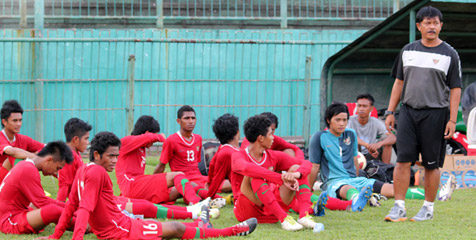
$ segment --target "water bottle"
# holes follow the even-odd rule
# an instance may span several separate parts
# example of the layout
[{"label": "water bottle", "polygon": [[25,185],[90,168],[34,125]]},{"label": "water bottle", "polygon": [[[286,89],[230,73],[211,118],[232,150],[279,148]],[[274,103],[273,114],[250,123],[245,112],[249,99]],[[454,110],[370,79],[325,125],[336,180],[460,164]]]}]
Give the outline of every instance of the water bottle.
[{"label": "water bottle", "polygon": [[324,229],[324,224],[320,223],[316,223],[314,226],[313,231],[313,233],[318,233],[324,230],[325,228]]}]

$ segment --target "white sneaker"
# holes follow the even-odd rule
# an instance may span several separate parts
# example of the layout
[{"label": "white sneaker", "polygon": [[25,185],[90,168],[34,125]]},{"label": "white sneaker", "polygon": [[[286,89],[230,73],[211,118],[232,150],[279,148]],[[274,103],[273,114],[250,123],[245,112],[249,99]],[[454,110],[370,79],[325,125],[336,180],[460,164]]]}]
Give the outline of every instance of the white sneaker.
[{"label": "white sneaker", "polygon": [[209,204],[209,206],[211,209],[216,208],[221,208],[226,205],[226,199],[224,198],[216,198],[212,200],[211,200]]},{"label": "white sneaker", "polygon": [[446,201],[452,198],[451,197],[451,196],[455,189],[456,189],[457,185],[456,177],[452,174],[451,174],[448,180],[445,185],[443,185],[438,194],[438,200],[442,201]]},{"label": "white sneaker", "polygon": [[310,216],[309,214],[305,216],[297,220],[299,221],[296,221],[304,227],[309,228],[314,228],[314,227],[316,223],[313,219],[311,215]]},{"label": "white sneaker", "polygon": [[304,227],[303,226],[294,220],[294,218],[288,215],[281,224],[281,225],[284,230],[291,231],[295,231],[300,230]]},{"label": "white sneaker", "polygon": [[193,205],[187,206],[187,212],[195,213],[198,217],[200,215],[202,210],[202,206],[209,206],[211,198],[209,197]]},{"label": "white sneaker", "polygon": [[219,217],[220,215],[220,210],[216,208],[212,208],[214,209],[209,209],[209,214],[212,219],[215,219]]}]

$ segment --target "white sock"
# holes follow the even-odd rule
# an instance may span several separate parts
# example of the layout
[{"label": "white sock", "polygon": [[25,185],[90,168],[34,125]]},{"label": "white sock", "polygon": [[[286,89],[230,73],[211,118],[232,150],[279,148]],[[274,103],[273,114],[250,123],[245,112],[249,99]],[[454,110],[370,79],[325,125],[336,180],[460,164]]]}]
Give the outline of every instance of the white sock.
[{"label": "white sock", "polygon": [[198,217],[197,213],[193,212],[191,212],[192,214],[192,219],[198,219]]},{"label": "white sock", "polygon": [[405,200],[395,200],[395,204],[400,207],[403,208],[405,208]]},{"label": "white sock", "polygon": [[430,202],[425,200],[423,204],[423,206],[426,206],[429,211],[433,212],[434,208],[434,202]]}]

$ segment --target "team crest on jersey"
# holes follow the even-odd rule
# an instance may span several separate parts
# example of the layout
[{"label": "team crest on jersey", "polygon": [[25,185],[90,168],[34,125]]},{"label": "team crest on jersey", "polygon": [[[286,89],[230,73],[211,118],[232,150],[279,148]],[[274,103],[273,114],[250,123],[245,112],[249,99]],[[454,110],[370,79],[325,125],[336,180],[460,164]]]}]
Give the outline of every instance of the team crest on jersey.
[{"label": "team crest on jersey", "polygon": [[271,165],[268,169],[268,170],[273,171],[274,171],[274,167],[272,166]]},{"label": "team crest on jersey", "polygon": [[346,145],[350,145],[351,141],[350,135],[349,137],[345,138],[343,141]]},{"label": "team crest on jersey", "polygon": [[433,59],[434,64],[437,64],[439,61],[439,59]]}]

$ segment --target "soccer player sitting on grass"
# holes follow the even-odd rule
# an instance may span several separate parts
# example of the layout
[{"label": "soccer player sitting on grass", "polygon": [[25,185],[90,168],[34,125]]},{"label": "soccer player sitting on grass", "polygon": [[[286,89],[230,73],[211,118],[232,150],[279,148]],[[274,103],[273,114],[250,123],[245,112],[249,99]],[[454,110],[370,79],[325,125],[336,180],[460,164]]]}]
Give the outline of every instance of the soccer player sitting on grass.
[{"label": "soccer player sitting on grass", "polygon": [[67,145],[69,146],[73,154],[73,163],[65,165],[62,169],[58,171],[58,179],[59,189],[57,195],[57,200],[64,202],[69,194],[77,170],[84,165],[84,163],[81,156],[81,152],[85,152],[89,143],[89,138],[92,127],[91,125],[78,118],[70,118],[66,123],[64,127],[64,131]]},{"label": "soccer player sitting on grass", "polygon": [[[64,208],[64,203],[45,196],[41,183],[40,171],[46,176],[55,174],[67,163],[71,163],[73,159],[70,149],[64,142],[58,141],[49,143],[32,159],[28,158],[24,161],[19,162],[5,177],[0,186],[0,231],[4,233],[13,234],[24,234],[37,233],[50,223],[57,223]],[[68,221],[65,225],[65,229],[73,225],[72,221]],[[30,204],[34,205],[35,209],[29,208]]]},{"label": "soccer player sitting on grass", "polygon": [[[238,118],[231,114],[224,114],[214,121],[213,132],[221,144],[218,150],[213,157],[210,163],[208,179],[207,186],[208,184],[208,196],[213,197],[218,191],[222,182],[226,179],[231,180],[231,157],[233,153],[240,151],[239,144],[240,135]],[[233,189],[234,185],[232,185],[233,194],[240,189]]]},{"label": "soccer player sitting on grass", "polygon": [[[195,111],[192,107],[185,105],[180,108],[177,113],[177,122],[180,126],[180,130],[170,136],[165,140],[159,163],[153,173],[160,173],[164,172],[166,163],[169,163],[171,171],[178,172],[183,172],[188,179],[193,182],[197,193],[202,199],[208,198],[208,190],[205,188],[208,178],[200,173],[197,163],[201,161],[202,138],[199,134],[192,134],[196,124],[196,118]],[[225,204],[226,200],[217,195],[215,195],[211,203],[213,207],[221,207]],[[226,180],[221,183],[220,190],[223,192],[229,192],[231,189],[230,181]]]},{"label": "soccer player sitting on grass", "polygon": [[62,236],[71,218],[75,213],[77,221],[74,230],[73,239],[82,239],[87,227],[88,222],[92,232],[99,238],[104,239],[142,239],[179,238],[184,239],[220,237],[225,236],[246,235],[252,232],[256,227],[257,223],[256,219],[251,219],[231,227],[222,229],[212,229],[208,217],[208,206],[203,206],[202,218],[191,223],[165,222],[160,222],[153,220],[144,220],[130,217],[117,208],[111,180],[108,173],[114,170],[119,154],[121,142],[112,132],[100,132],[91,140],[90,155],[91,162],[79,170],[73,183],[78,186],[72,189],[67,204],[53,235],[48,238],[58,239]]},{"label": "soccer player sitting on grass", "polygon": [[[266,116],[271,120],[272,124],[271,127],[273,136],[274,136],[274,140],[270,150],[282,151],[290,155],[291,156],[296,157],[300,159],[304,159],[304,154],[302,150],[298,147],[297,146],[290,143],[289,143],[282,138],[278,136],[274,135],[276,129],[278,128],[278,117],[274,114],[270,112],[264,112],[260,114]],[[245,149],[250,143],[246,137],[242,140],[241,149]]]},{"label": "soccer player sitting on grass", "polygon": [[[321,187],[329,196],[353,201],[365,199],[367,202],[373,191],[381,194],[387,197],[393,197],[393,186],[373,179],[369,179],[362,177],[358,177],[357,146],[357,136],[354,130],[346,128],[349,117],[348,109],[346,105],[339,103],[335,103],[326,108],[325,119],[328,130],[318,132],[313,135],[309,143],[310,160],[313,166],[309,179],[313,183],[316,179],[318,172],[321,171],[321,176],[323,183]],[[359,195],[359,190],[366,194]]]},{"label": "soccer player sitting on grass", "polygon": [[19,103],[15,100],[9,100],[4,102],[1,111],[1,118],[3,129],[0,135],[0,165],[0,176],[0,182],[1,182],[10,169],[14,166],[17,159],[22,160],[26,158],[32,158],[35,156],[33,153],[39,152],[45,145],[25,135],[19,134],[22,124],[22,118],[23,110]]},{"label": "soccer player sitting on grass", "polygon": [[174,172],[145,175],[144,173],[146,165],[146,148],[150,147],[156,142],[162,142],[166,139],[160,134],[160,125],[153,117],[144,115],[137,120],[131,135],[121,139],[122,146],[118,160],[116,174],[117,182],[123,196],[131,198],[144,199],[156,203],[163,203],[175,200],[182,195],[187,203],[197,204],[201,199],[197,195],[192,185],[182,172]]},{"label": "soccer player sitting on grass", "polygon": [[[234,212],[237,219],[241,221],[250,217],[256,217],[259,222],[266,223],[280,222],[283,229],[292,231],[301,229],[304,227],[312,228],[316,224],[309,213],[312,213],[310,197],[312,194],[309,187],[307,177],[310,171],[311,166],[309,162],[301,159],[294,158],[283,152],[269,150],[273,142],[273,138],[271,126],[272,122],[269,118],[263,115],[257,115],[249,118],[245,123],[244,128],[246,137],[251,143],[248,147],[237,152],[232,155],[232,171],[242,176],[233,177],[233,184],[238,184],[242,182],[240,195],[236,197]],[[298,223],[287,213],[294,201],[297,201],[299,216]]]}]

